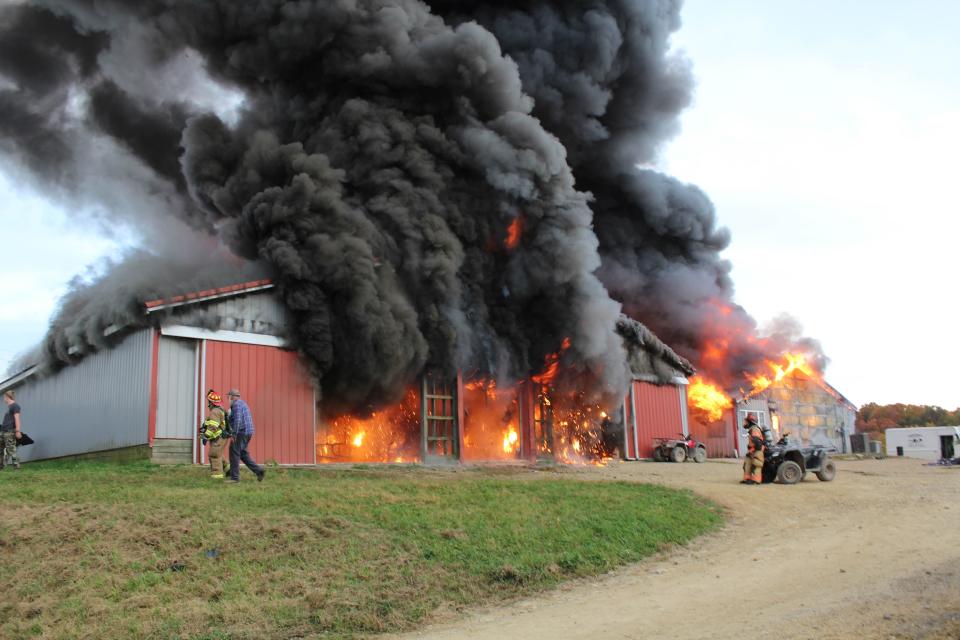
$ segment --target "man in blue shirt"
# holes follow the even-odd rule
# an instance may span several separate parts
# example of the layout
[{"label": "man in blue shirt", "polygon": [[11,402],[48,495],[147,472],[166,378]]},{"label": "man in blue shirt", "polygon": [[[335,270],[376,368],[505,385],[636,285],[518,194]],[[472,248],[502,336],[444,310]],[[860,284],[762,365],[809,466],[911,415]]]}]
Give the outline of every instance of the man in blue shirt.
[{"label": "man in blue shirt", "polygon": [[231,409],[229,421],[232,438],[229,455],[230,459],[230,475],[229,482],[239,482],[240,460],[256,475],[258,481],[262,481],[265,475],[265,470],[253,460],[247,449],[250,440],[254,434],[254,423],[248,406],[240,397],[240,392],[236,389],[232,389],[227,393]]}]

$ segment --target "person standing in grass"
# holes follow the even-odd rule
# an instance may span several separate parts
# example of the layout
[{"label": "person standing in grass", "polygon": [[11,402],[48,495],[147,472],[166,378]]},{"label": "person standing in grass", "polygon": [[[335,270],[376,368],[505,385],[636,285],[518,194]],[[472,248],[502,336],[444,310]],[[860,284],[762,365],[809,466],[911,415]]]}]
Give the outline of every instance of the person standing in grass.
[{"label": "person standing in grass", "polygon": [[0,460],[0,468],[5,467],[8,457],[16,470],[20,468],[19,459],[17,453],[17,442],[21,437],[21,407],[15,400],[15,390],[7,390],[4,394],[4,400],[7,406],[7,410],[0,426],[0,432],[2,436],[3,454]]},{"label": "person standing in grass", "polygon": [[222,407],[222,400],[220,395],[211,388],[206,396],[208,404],[208,413],[201,427],[201,440],[209,443],[208,453],[211,469],[211,477],[215,479],[223,479],[226,462],[224,455],[229,435],[227,427],[226,415]]},{"label": "person standing in grass", "polygon": [[232,437],[230,448],[230,477],[229,482],[239,482],[240,460],[256,475],[258,481],[263,481],[266,471],[254,461],[248,450],[249,443],[254,434],[254,424],[248,405],[241,399],[239,390],[231,389],[228,394],[231,409],[229,418],[230,430]]}]

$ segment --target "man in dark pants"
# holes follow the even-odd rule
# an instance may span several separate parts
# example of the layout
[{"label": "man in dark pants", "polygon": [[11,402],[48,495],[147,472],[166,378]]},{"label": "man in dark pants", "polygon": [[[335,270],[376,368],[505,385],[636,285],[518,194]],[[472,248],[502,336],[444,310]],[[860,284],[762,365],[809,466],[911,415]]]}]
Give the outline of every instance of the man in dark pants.
[{"label": "man in dark pants", "polygon": [[228,482],[239,482],[240,463],[241,459],[256,476],[258,481],[262,481],[265,475],[265,470],[253,460],[247,449],[249,442],[254,434],[254,425],[248,405],[240,397],[240,392],[234,388],[227,393],[231,409],[229,419],[232,437],[229,454],[230,460],[230,478]]}]

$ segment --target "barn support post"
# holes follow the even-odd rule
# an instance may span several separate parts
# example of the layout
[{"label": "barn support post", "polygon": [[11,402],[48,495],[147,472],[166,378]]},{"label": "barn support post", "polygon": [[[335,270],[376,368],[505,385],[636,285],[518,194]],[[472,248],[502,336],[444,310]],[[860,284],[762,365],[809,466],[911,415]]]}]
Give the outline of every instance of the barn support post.
[{"label": "barn support post", "polygon": [[630,399],[632,411],[632,423],[633,443],[634,459],[639,460],[640,458],[640,452],[638,440],[638,420],[637,416],[639,407],[636,391],[636,383],[635,381],[630,384]]},{"label": "barn support post", "polygon": [[454,391],[454,415],[456,419],[455,432],[455,459],[461,463],[463,460],[465,429],[464,418],[464,409],[463,378],[462,373],[459,369],[456,375]]},{"label": "barn support post", "polygon": [[687,400],[686,386],[683,384],[677,384],[680,406],[683,436],[689,437],[690,433],[689,426]]},{"label": "barn support post", "polygon": [[157,421],[158,400],[159,372],[159,351],[160,331],[154,327],[152,334],[150,388],[150,399],[148,405],[148,431],[147,436],[148,442],[148,446],[152,448],[154,443],[156,433]]},{"label": "barn support post", "polygon": [[[200,341],[194,341],[194,350],[193,413],[194,419],[197,425],[201,425],[204,419],[205,403],[205,394],[202,388],[200,388],[200,373],[199,369],[200,361]],[[191,459],[193,463],[202,462],[203,453],[204,448],[199,441],[199,436],[197,430],[194,430],[192,437],[192,446]]]},{"label": "barn support post", "polygon": [[425,373],[421,378],[420,401],[421,431],[421,448],[420,459],[423,464],[427,464],[428,460],[428,404],[427,400],[428,390],[427,377]]}]

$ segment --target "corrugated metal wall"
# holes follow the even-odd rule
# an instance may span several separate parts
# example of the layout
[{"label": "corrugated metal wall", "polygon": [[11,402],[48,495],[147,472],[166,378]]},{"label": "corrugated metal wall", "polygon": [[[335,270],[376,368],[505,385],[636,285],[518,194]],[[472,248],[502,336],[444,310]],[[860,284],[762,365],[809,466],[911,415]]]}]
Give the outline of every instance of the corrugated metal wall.
[{"label": "corrugated metal wall", "polygon": [[206,341],[204,386],[219,391],[226,401],[226,394],[230,388],[237,388],[250,407],[256,430],[250,449],[253,456],[259,463],[275,461],[281,464],[313,464],[315,460],[314,413],[314,386],[302,368],[295,353],[274,347]]},{"label": "corrugated metal wall", "polygon": [[677,386],[671,385],[660,386],[642,381],[634,381],[634,397],[637,422],[637,446],[641,458],[651,458],[653,454],[653,437],[678,437],[683,431],[683,419],[680,403],[680,392]]},{"label": "corrugated metal wall", "polygon": [[271,335],[282,335],[287,324],[286,313],[273,291],[265,291],[247,295],[228,298],[198,307],[192,306],[187,307],[181,312],[174,314],[171,323],[180,323],[192,326],[202,326],[210,329],[210,318],[218,318],[215,329]]},{"label": "corrugated metal wall", "polygon": [[152,330],[146,329],[130,335],[114,348],[89,355],[75,365],[63,369],[48,378],[29,380],[16,389],[18,402],[22,407],[22,429],[35,440],[35,444],[19,450],[23,460],[37,460],[126,447],[147,443],[151,364]]},{"label": "corrugated metal wall", "polygon": [[195,374],[196,356],[196,341],[162,336],[159,342],[158,392],[156,438],[192,439],[196,431],[194,414],[197,391]]}]

